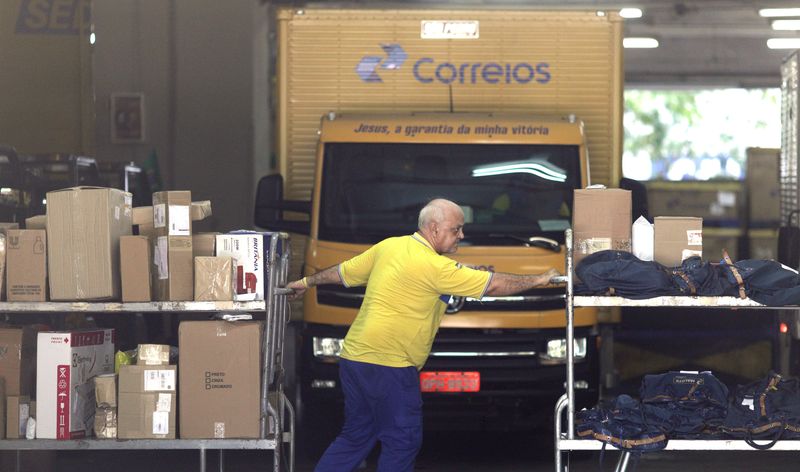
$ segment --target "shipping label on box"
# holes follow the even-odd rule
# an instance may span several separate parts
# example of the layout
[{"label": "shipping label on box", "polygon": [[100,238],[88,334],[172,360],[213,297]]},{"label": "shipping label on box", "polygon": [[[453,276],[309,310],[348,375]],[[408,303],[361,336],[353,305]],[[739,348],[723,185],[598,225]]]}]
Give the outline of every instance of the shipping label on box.
[{"label": "shipping label on box", "polygon": [[95,405],[94,376],[113,373],[114,369],[114,329],[104,329],[103,330],[56,332],[42,332],[38,333],[37,354],[37,438],[58,439],[66,439],[86,437],[91,434],[94,422]]},{"label": "shipping label on box", "polygon": [[190,191],[163,191],[153,193],[153,223],[155,230],[157,236],[191,236],[191,213],[190,208],[192,204]]},{"label": "shipping label on box", "polygon": [[268,260],[269,242],[271,233],[243,232],[218,235],[216,242],[216,256],[231,256],[237,263],[236,269],[235,300],[240,301],[263,300],[265,295],[265,289],[269,273]]},{"label": "shipping label on box", "polygon": [[7,301],[46,301],[47,253],[47,239],[46,232],[42,230],[7,230],[7,259],[6,263],[7,281]]}]

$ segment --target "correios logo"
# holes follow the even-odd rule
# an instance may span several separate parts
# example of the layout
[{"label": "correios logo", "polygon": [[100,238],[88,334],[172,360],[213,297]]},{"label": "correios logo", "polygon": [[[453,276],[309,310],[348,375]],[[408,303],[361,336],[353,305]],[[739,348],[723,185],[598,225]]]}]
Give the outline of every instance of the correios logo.
[{"label": "correios logo", "polygon": [[[493,84],[522,84],[537,83],[543,85],[549,83],[552,77],[549,67],[549,63],[543,62],[534,63],[530,62],[507,63],[499,62],[485,62],[473,61],[456,63],[444,61],[438,61],[431,57],[421,57],[415,61],[411,69],[412,74],[417,81],[424,84],[436,83],[447,84],[476,84],[480,83]],[[384,82],[378,74],[378,69],[398,71],[407,59],[408,55],[399,44],[380,44],[386,56],[364,56],[358,64],[355,71],[362,81],[370,83]]]}]

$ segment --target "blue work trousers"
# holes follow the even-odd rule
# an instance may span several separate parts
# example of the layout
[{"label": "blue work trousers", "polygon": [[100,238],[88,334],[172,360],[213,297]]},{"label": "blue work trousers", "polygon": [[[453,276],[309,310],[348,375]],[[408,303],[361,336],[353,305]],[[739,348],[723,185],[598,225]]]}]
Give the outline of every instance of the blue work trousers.
[{"label": "blue work trousers", "polygon": [[345,421],[342,431],[325,452],[316,467],[314,472],[339,472],[354,471],[370,452],[378,440],[382,443],[377,472],[413,472],[415,459],[422,442],[422,404],[418,370],[414,367],[395,368],[341,359],[339,365],[341,384],[345,399]]}]

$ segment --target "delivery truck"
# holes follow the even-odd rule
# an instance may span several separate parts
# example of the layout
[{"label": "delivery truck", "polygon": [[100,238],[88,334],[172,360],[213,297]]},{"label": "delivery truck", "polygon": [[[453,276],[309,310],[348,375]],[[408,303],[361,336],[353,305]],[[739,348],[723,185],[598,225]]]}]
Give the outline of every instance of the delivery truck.
[{"label": "delivery truck", "polygon": [[[460,10],[288,8],[277,10],[276,136],[277,172],[260,181],[256,206],[256,223],[265,228],[286,230],[309,236],[294,238],[298,264],[295,275],[308,275],[346,260],[386,237],[413,233],[420,208],[433,197],[445,197],[458,203],[465,212],[465,237],[453,259],[480,270],[535,274],[552,267],[565,269],[564,230],[571,226],[573,190],[592,184],[616,186],[620,177],[622,126],[622,22],[616,12],[476,9]],[[552,416],[554,401],[564,392],[565,329],[564,288],[546,288],[506,297],[451,298],[428,361],[420,373],[426,427],[506,429],[532,426]],[[342,341],[364,297],[364,287],[320,286],[306,292],[298,322],[297,401],[304,424],[324,426],[327,413],[342,411],[336,362]],[[593,309],[576,309],[576,380],[585,404],[595,403],[599,394],[598,313]]]}]

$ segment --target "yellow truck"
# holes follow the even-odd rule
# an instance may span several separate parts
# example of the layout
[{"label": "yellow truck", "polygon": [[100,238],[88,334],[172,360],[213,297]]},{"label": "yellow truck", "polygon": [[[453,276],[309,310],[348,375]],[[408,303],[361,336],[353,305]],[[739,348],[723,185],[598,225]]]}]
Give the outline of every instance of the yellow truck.
[{"label": "yellow truck", "polygon": [[[265,228],[286,230],[307,235],[301,272],[307,275],[346,260],[386,237],[413,233],[420,208],[432,197],[446,197],[461,205],[465,214],[465,236],[454,259],[481,270],[526,273],[564,267],[563,231],[571,225],[573,190],[594,183],[616,186],[620,176],[622,85],[622,22],[615,12],[475,9],[469,10],[360,10],[322,9],[277,10],[278,39],[276,132],[278,172],[261,180],[256,205],[256,224]],[[429,359],[421,374],[426,426],[501,428],[528,427],[551,416],[555,399],[564,392],[565,322],[563,289],[532,290],[512,297],[452,298]],[[324,422],[317,415],[342,409],[332,404],[341,401],[336,364],[342,340],[362,301],[364,289],[322,285],[308,291],[302,309],[297,399],[311,421]],[[599,388],[597,311],[587,309],[576,312],[576,380],[586,404],[596,401]]]}]

